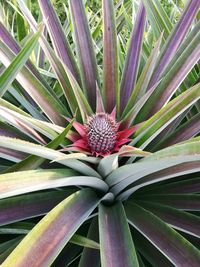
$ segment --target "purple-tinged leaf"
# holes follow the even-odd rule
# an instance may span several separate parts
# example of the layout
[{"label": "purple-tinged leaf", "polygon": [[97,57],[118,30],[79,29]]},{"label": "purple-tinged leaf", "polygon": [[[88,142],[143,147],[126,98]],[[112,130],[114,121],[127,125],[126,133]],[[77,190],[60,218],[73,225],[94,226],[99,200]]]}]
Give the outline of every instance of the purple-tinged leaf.
[{"label": "purple-tinged leaf", "polygon": [[[152,184],[158,183],[158,182],[174,178],[183,175],[191,173],[196,173],[200,171],[200,161],[192,162],[188,159],[189,162],[181,163],[183,164],[178,163],[176,158],[176,163],[172,163],[170,168],[165,168],[162,164],[162,159],[161,161],[159,160],[160,167],[156,167],[156,160],[155,162],[151,162],[153,168],[150,170],[145,170],[145,173],[140,172],[139,172],[131,177],[129,177],[122,182],[114,186],[111,191],[116,194],[123,190],[124,188],[130,186],[128,185],[132,185],[132,187],[126,191],[122,192],[122,194],[117,198],[122,199],[126,199],[132,194],[139,189]],[[147,172],[152,173],[149,175],[144,176],[146,172],[147,175]],[[163,169],[165,170],[158,171],[158,168]],[[152,169],[155,168],[155,171]],[[154,173],[156,174],[154,176],[153,173]]]},{"label": "purple-tinged leaf", "polygon": [[128,51],[126,58],[126,62],[124,68],[122,77],[120,93],[121,95],[120,100],[121,100],[120,104],[120,108],[121,112],[122,113],[127,104],[132,92],[134,87],[135,87],[138,69],[140,56],[140,53],[142,45],[143,36],[145,24],[146,15],[144,6],[145,5],[141,4],[136,19],[134,28],[132,34]]},{"label": "purple-tinged leaf", "polygon": [[172,134],[172,132],[176,130],[176,128],[180,126],[181,123],[185,118],[187,114],[189,109],[186,110],[164,129],[154,139],[148,146],[148,149],[153,152],[157,151],[161,149],[162,149],[162,142],[164,142],[166,138]]},{"label": "purple-tinged leaf", "polygon": [[83,88],[90,104],[95,112],[96,98],[96,80],[99,85],[97,65],[94,50],[93,43],[88,23],[84,5],[82,0],[71,0],[69,1],[71,13],[73,25],[73,27],[75,34],[76,45],[80,68],[81,72],[81,76]]},{"label": "purple-tinged leaf", "polygon": [[0,106],[0,118],[2,119],[11,125],[15,127],[19,130],[24,134],[25,134],[29,136],[33,139],[42,144],[44,144],[46,143],[42,137],[31,127],[28,125],[22,120],[18,117],[16,117],[14,113],[8,109]]},{"label": "purple-tinged leaf", "polygon": [[[170,71],[163,79],[158,87],[155,91],[156,95],[151,103],[155,103],[151,109],[150,108],[150,113],[153,114],[160,110],[170,99],[173,95],[177,89],[178,87],[183,81],[189,72],[200,58],[200,32],[199,35],[191,42],[189,47],[184,52],[182,55],[172,67]],[[158,102],[155,102],[155,98],[156,100]]]},{"label": "purple-tinged leaf", "polygon": [[103,101],[100,90],[97,83],[96,84],[96,112],[98,113],[105,112]]},{"label": "purple-tinged leaf", "polygon": [[[122,116],[123,117],[132,109],[135,103],[137,104],[140,100],[145,94],[147,90],[148,85],[153,71],[155,67],[156,62],[160,49],[161,42],[162,38],[162,35],[161,35],[156,44],[145,64],[145,65],[132,93],[124,110]],[[153,92],[154,90],[157,86],[159,82],[155,84],[149,91]],[[149,98],[151,93],[149,94],[147,99]]]},{"label": "purple-tinged leaf", "polygon": [[14,162],[18,162],[26,157],[26,155],[25,154],[21,152],[17,152],[12,150],[8,148],[4,148],[0,147],[0,158],[6,159]]},{"label": "purple-tinged leaf", "polygon": [[119,267],[139,267],[139,265],[136,253],[130,231],[127,221],[123,206],[121,202],[119,202],[114,205],[110,206],[104,206],[102,203],[99,208],[99,225],[100,241],[100,245],[101,261],[102,267],[108,267],[112,266]]},{"label": "purple-tinged leaf", "polygon": [[157,216],[164,221],[169,224],[174,228],[181,231],[197,237],[199,238],[200,236],[200,219],[199,217],[184,211],[179,210],[166,205],[163,205],[149,201],[148,202],[141,200],[143,201],[138,200],[137,203]]},{"label": "purple-tinged leaf", "polygon": [[53,46],[56,52],[59,56],[63,62],[69,69],[73,75],[77,80],[79,80],[79,76],[78,71],[75,60],[74,60],[72,51],[63,31],[62,27],[56,14],[50,1],[46,0],[39,0],[38,2],[43,15],[44,22],[47,28],[51,38]]},{"label": "purple-tinged leaf", "polygon": [[[32,155],[28,156],[28,157],[16,164],[11,166],[6,172],[20,171],[29,170],[33,170],[39,167],[45,160],[44,158],[39,157]],[[45,146],[48,148],[57,149],[58,146],[63,142],[72,126],[73,122],[73,119],[64,130],[56,137]]]},{"label": "purple-tinged leaf", "polygon": [[[131,188],[126,191],[122,192],[118,197],[118,199],[126,199],[139,189],[144,188],[147,186],[166,180],[176,178],[174,177],[179,177],[182,175],[184,175],[193,173],[197,172],[196,173],[200,171],[200,165],[199,161],[195,162],[190,162],[177,165],[160,171],[154,172],[149,175],[145,176],[144,175],[140,173],[136,174],[138,176],[128,178],[127,180],[120,185],[120,184],[116,186],[115,190],[120,190],[126,186],[131,185],[129,184],[134,183]],[[159,164],[161,164],[160,161]],[[140,177],[142,176],[143,178]]]},{"label": "purple-tinged leaf", "polygon": [[14,52],[12,53],[18,54],[20,50],[20,48],[18,44],[12,36],[7,30],[1,21],[0,22],[0,39]]},{"label": "purple-tinged leaf", "polygon": [[115,22],[114,8],[112,0],[103,0],[103,23],[104,27],[103,36],[103,97],[105,105],[106,112],[111,112],[116,105],[119,112],[119,101],[120,93],[119,88],[118,65],[117,42],[117,36]]},{"label": "purple-tinged leaf", "polygon": [[161,54],[159,62],[155,72],[152,78],[149,89],[156,81],[157,81],[167,65],[170,61],[172,59],[185,36],[188,31],[188,30],[191,25],[200,6],[200,1],[198,0],[190,0],[181,18],[174,29],[169,37]]},{"label": "purple-tinged leaf", "polygon": [[[144,123],[135,133],[135,137],[131,143],[131,145],[139,147],[143,149],[163,130],[178,117],[183,113],[196,102],[200,99],[200,84],[196,84],[196,85],[182,93],[182,94],[178,96],[172,100],[165,106],[160,110],[153,116],[146,121]],[[138,114],[143,116],[143,108],[142,111]],[[162,83],[163,79],[158,86],[159,87]],[[154,90],[155,94],[156,90]],[[153,95],[152,93],[151,98]]]},{"label": "purple-tinged leaf", "polygon": [[[183,174],[188,171],[193,172],[191,171],[198,172],[200,165],[199,166],[200,158],[200,144],[199,140],[193,140],[193,142],[179,144],[175,146],[169,147],[152,154],[148,155],[144,158],[132,164],[128,164],[121,166],[116,170],[115,170],[106,178],[106,182],[111,186],[119,186],[121,181],[122,183],[125,179],[128,187],[130,181],[139,183],[137,184],[142,184],[143,180],[141,178],[150,182],[154,180],[154,174],[156,179],[160,177],[170,176]],[[151,179],[145,179],[147,175],[152,175]]]},{"label": "purple-tinged leaf", "polygon": [[4,225],[15,222],[23,220],[28,218],[32,218],[38,216],[40,216],[47,213],[61,201],[74,192],[74,190],[69,189],[65,191],[59,191],[49,192],[30,194],[4,199],[0,201],[0,225]]},{"label": "purple-tinged leaf", "polygon": [[[38,67],[41,69],[45,69],[45,54],[41,47],[39,47],[38,56]],[[47,30],[46,26],[44,26],[43,33],[43,34],[47,39]]]},{"label": "purple-tinged leaf", "polygon": [[165,255],[175,266],[198,266],[200,261],[200,251],[196,248],[188,241],[167,224],[154,215],[150,212],[144,209],[138,205],[132,202],[128,202],[125,208],[129,223],[143,235],[155,246],[159,249],[161,253]]},{"label": "purple-tinged leaf", "polygon": [[46,215],[27,235],[17,247],[9,256],[4,263],[4,267],[16,266],[17,267],[23,267],[50,266],[54,260],[80,226],[87,218],[96,207],[99,201],[94,192],[90,190],[82,190],[76,193],[75,193],[64,200]]},{"label": "purple-tinged leaf", "polygon": [[[4,137],[0,136],[0,147],[7,148],[22,152],[41,157],[51,160],[56,161],[58,160],[60,164],[66,166],[86,175],[100,178],[100,176],[91,166],[76,159],[76,153],[70,154],[65,154],[50,148],[35,144],[35,143],[28,142],[8,137]],[[87,158],[87,156],[83,154],[78,153],[78,158],[82,159],[84,162],[84,158]]]},{"label": "purple-tinged leaf", "polygon": [[200,211],[200,195],[198,194],[158,194],[153,195],[148,194],[150,195],[143,195],[143,200],[148,202],[151,201],[164,205],[165,205],[173,207],[177,209],[188,211]]},{"label": "purple-tinged leaf", "polygon": [[[77,102],[72,89],[71,90],[70,86],[66,72],[66,68],[70,74],[71,73],[68,69],[66,65],[61,61],[59,57],[57,57],[54,51],[49,44],[43,35],[40,36],[39,42],[44,51],[46,56],[50,63],[62,88],[64,94],[67,100],[72,113],[76,113],[75,112],[77,108]],[[26,5],[22,0],[17,0],[18,3],[25,17],[30,25],[31,29],[35,32],[36,31],[38,26],[37,23],[29,10]],[[73,77],[72,73],[71,76]]]},{"label": "purple-tinged leaf", "polygon": [[125,116],[121,121],[120,126],[121,129],[125,129],[130,127],[136,118],[139,113],[140,115],[140,112],[143,107],[148,100],[151,96],[156,88],[157,84],[154,86],[139,99],[136,104],[131,107],[129,111],[128,110],[128,109],[130,106],[131,102],[129,102],[129,107],[128,105],[127,108],[127,112],[128,111],[126,115]]},{"label": "purple-tinged leaf", "polygon": [[[100,179],[95,177],[85,176],[78,176],[74,175],[73,171],[66,170],[66,176],[60,176],[61,169],[59,169],[55,175],[52,170],[50,173],[41,170],[40,172],[34,171],[27,171],[17,172],[14,176],[13,173],[0,174],[1,179],[0,184],[0,199],[36,191],[65,187],[69,186],[73,186],[77,187],[82,186],[93,188],[97,191],[104,193],[108,191],[108,187],[106,183]],[[72,175],[70,176],[71,171]],[[39,176],[42,175],[42,177]]]},{"label": "purple-tinged leaf", "polygon": [[200,21],[198,21],[193,27],[190,32],[189,32],[187,36],[182,42],[180,46],[171,60],[166,66],[165,69],[162,74],[161,77],[163,77],[169,72],[171,68],[179,58],[182,54],[187,48],[193,40],[199,33],[200,29]]},{"label": "purple-tinged leaf", "polygon": [[0,136],[6,136],[8,137],[19,138],[19,136],[22,140],[26,140],[27,136],[26,138],[26,135],[25,135],[18,130],[7,124],[0,121]]},{"label": "purple-tinged leaf", "polygon": [[[145,258],[150,262],[153,267],[161,267],[159,266],[166,267],[174,267],[174,265],[157,249],[147,240],[144,236],[134,229],[131,228],[132,235],[134,236],[134,241],[137,248],[137,249],[141,254]],[[144,267],[146,267],[145,264]]]},{"label": "purple-tinged leaf", "polygon": [[200,132],[200,113],[198,113],[198,114],[182,125],[175,131],[166,138],[161,145],[162,149],[164,147],[167,147],[175,144],[189,139],[196,135]]},{"label": "purple-tinged leaf", "polygon": [[187,180],[182,180],[182,178],[181,176],[179,181],[168,184],[157,186],[159,187],[149,188],[147,186],[146,190],[144,187],[145,192],[153,194],[174,194],[195,193],[199,193],[200,191],[200,178],[190,178]]}]

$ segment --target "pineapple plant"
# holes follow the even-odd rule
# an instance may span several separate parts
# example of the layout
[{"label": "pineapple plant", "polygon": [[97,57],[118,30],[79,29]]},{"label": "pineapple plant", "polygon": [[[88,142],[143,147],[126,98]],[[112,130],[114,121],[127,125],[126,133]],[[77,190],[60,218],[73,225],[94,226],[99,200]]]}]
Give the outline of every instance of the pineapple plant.
[{"label": "pineapple plant", "polygon": [[[0,58],[1,64],[0,91],[0,172],[0,262],[2,267],[79,266],[125,267],[162,266],[195,267],[200,266],[200,220],[199,216],[200,204],[199,192],[200,150],[200,104],[199,64],[200,54],[200,23],[198,19],[200,4],[199,0],[188,0],[176,24],[167,14],[158,0],[142,1],[124,1],[102,0],[102,10],[94,14],[89,6],[81,0],[69,0],[66,7],[66,20],[62,26],[50,0],[38,0],[39,9],[38,16],[33,16],[30,9],[23,0],[16,0],[15,5],[10,2],[6,4],[14,9],[13,21],[16,21],[16,28],[10,29],[10,21],[6,19],[6,8],[2,2],[2,17],[0,25]],[[133,27],[130,17],[131,10],[133,15]]]}]

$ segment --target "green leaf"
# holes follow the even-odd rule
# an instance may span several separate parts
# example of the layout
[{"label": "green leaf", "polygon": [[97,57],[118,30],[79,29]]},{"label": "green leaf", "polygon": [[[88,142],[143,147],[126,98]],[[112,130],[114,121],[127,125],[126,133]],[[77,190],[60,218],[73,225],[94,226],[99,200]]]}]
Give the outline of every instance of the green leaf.
[{"label": "green leaf", "polygon": [[147,10],[147,13],[151,21],[152,28],[155,33],[156,37],[158,38],[160,32],[164,31],[164,35],[165,39],[167,38],[169,34],[171,29],[172,29],[172,25],[169,19],[161,5],[159,1],[151,0],[144,0],[144,4]]},{"label": "green leaf", "polygon": [[[22,237],[18,237],[16,238],[3,243],[2,245],[2,249],[3,249],[5,250],[1,253],[0,254],[0,264],[4,262],[4,261],[14,249],[18,244],[21,241]],[[1,250],[1,246],[0,244],[0,248]],[[4,264],[0,265],[0,266],[4,266],[2,265]]]},{"label": "green leaf", "polygon": [[131,143],[131,145],[135,145],[143,149],[144,148],[167,126],[192,105],[200,99],[200,84],[197,84],[177,97],[171,101],[161,109],[153,116],[149,119],[136,131],[135,136],[135,137]]},{"label": "green leaf", "polygon": [[[45,160],[44,158],[36,157],[38,156],[31,155],[18,163],[9,168],[6,172],[21,171],[28,170],[32,169],[31,170],[35,169],[41,165]],[[48,148],[55,149],[63,142],[66,137],[67,134],[71,128],[74,120],[72,120],[64,130],[54,139],[45,146]]]},{"label": "green leaf", "polygon": [[[194,163],[193,167],[198,169],[198,162],[200,159],[200,144],[199,140],[194,142],[184,143],[173,146],[159,151],[151,154],[144,158],[132,164],[129,164],[122,166],[114,171],[107,177],[106,181],[110,186],[117,185],[121,181],[125,179],[129,179],[132,181],[136,181],[147,175],[152,174],[156,175],[156,172],[178,165],[182,163]],[[185,170],[176,168],[178,170],[174,169],[174,175],[180,171]],[[152,180],[154,177],[152,175]],[[159,177],[154,176],[159,179]],[[165,173],[168,174],[168,172]],[[192,165],[191,168],[192,170]]]},{"label": "green leaf", "polygon": [[18,13],[16,15],[16,21],[17,33],[18,41],[20,42],[25,38],[27,34],[24,20],[22,16]]},{"label": "green leaf", "polygon": [[100,249],[100,245],[96,242],[86,237],[76,234],[70,239],[70,241],[71,243],[76,244],[80,246],[87,247],[85,248],[90,248],[99,250]]},{"label": "green leaf", "polygon": [[[59,125],[64,125],[65,121],[62,116],[63,115],[68,115],[66,109],[55,94],[54,93],[49,91],[29,70],[26,66],[23,66],[20,73],[18,74],[16,78],[26,91],[35,101],[45,113],[49,118],[51,120],[55,123]],[[7,66],[11,63],[15,56],[15,55],[0,39],[0,61]]]},{"label": "green leaf", "polygon": [[9,66],[8,66],[0,77],[0,96],[2,97],[5,93],[6,91],[14,80],[16,76],[21,69],[24,65],[28,59],[32,51],[35,47],[38,41],[39,37],[41,33],[41,29],[39,32],[34,34],[30,40],[28,41],[24,47],[15,58]]},{"label": "green leaf", "polygon": [[120,156],[124,157],[126,156],[130,157],[128,156],[144,157],[152,153],[144,151],[143,151],[139,149],[131,147],[132,146],[122,146],[119,152],[106,156],[102,159],[100,161],[98,167],[98,172],[100,173],[102,177],[107,177],[112,171],[116,170],[119,166],[118,162]]},{"label": "green leaf", "polygon": [[14,173],[15,172],[0,175],[0,199],[8,197],[36,191],[54,188],[60,187],[71,186],[86,186],[91,187],[103,192],[107,192],[108,188],[107,184],[99,178],[87,176],[78,176],[77,173],[72,170],[68,169],[52,169],[48,170],[34,170],[18,172]]},{"label": "green leaf", "polygon": [[76,98],[76,100],[78,104],[79,109],[82,117],[83,122],[86,121],[86,116],[88,115],[92,115],[93,113],[93,112],[88,102],[86,97],[73,76],[68,69],[65,68],[65,71],[67,75],[67,80],[66,81],[69,86],[70,89],[71,87],[71,91],[73,91]]},{"label": "green leaf", "polygon": [[[89,176],[100,177],[100,176],[93,168],[82,162],[74,158],[76,157],[75,153],[73,154],[69,154],[67,155],[58,151],[42,146],[34,144],[34,143],[23,141],[19,139],[12,138],[0,136],[0,147],[8,148],[26,153],[27,153],[41,157],[51,160],[55,160],[59,158],[65,157],[65,161],[61,161],[61,164],[69,167],[80,172],[85,174]],[[80,158],[80,154],[78,154],[78,158]]]}]

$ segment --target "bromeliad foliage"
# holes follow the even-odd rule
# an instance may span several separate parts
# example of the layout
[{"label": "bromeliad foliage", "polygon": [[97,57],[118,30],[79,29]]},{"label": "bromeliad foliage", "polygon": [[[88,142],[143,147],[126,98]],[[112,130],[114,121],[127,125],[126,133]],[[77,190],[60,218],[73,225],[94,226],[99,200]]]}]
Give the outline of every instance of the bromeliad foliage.
[{"label": "bromeliad foliage", "polygon": [[[40,14],[37,22],[23,0],[17,0],[18,6],[11,5],[17,14],[14,18],[17,42],[10,32],[10,23],[3,17],[0,26],[0,59],[2,63],[0,82],[0,171],[0,262],[2,267],[70,266],[89,267],[125,267],[162,266],[195,267],[200,266],[199,240],[200,236],[200,180],[199,176],[200,168],[200,104],[199,63],[200,57],[200,22],[195,15],[199,12],[200,0],[189,0],[175,27],[158,0],[142,1],[139,7],[135,1],[119,1],[115,7],[113,0],[102,0],[102,12],[93,14],[89,6],[86,10],[82,0],[69,0],[69,9],[66,8],[67,19],[62,27],[50,0],[38,0]],[[131,26],[130,13],[133,7],[138,9],[130,39],[126,46],[126,40],[129,30],[124,31],[124,26]]]}]

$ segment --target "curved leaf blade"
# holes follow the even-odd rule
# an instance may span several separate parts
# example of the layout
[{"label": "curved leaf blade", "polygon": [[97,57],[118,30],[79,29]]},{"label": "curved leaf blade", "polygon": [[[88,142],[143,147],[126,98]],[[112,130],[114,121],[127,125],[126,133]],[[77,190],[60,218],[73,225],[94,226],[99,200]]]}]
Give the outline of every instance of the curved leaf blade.
[{"label": "curved leaf blade", "polygon": [[[30,170],[31,168],[31,170],[35,169],[41,165],[45,160],[44,158],[41,158],[34,155],[31,155],[26,158],[18,163],[10,167],[7,171],[8,172]],[[65,138],[72,126],[73,122],[73,119],[64,130],[54,139],[45,146],[48,148],[55,149],[63,142]]]},{"label": "curved leaf blade", "polygon": [[167,147],[183,141],[185,141],[195,136],[199,133],[200,133],[200,113],[197,113],[196,115],[176,129],[174,132],[167,136],[167,138],[161,143],[161,147]]},{"label": "curved leaf blade", "polygon": [[77,176],[76,172],[72,170],[68,169],[51,169],[49,170],[45,170],[25,171],[14,173],[8,173],[0,175],[0,199],[8,197],[41,190],[49,189],[53,189],[58,187],[73,186],[86,186],[91,187],[103,192],[107,192],[108,188],[107,184],[99,178],[87,176]]},{"label": "curved leaf blade", "polygon": [[181,231],[197,237],[198,239],[200,235],[200,219],[199,217],[184,211],[179,210],[166,205],[156,203],[149,201],[150,202],[140,201],[140,200],[136,202],[141,206],[148,210],[160,218],[164,221],[169,224],[174,228]]},{"label": "curved leaf blade", "polygon": [[127,216],[130,224],[135,228],[151,242],[155,246],[176,266],[198,266],[200,261],[200,251],[196,248],[188,241],[179,234],[167,224],[165,223],[156,216],[151,213],[138,205],[137,204],[128,202],[125,209],[126,209]]},{"label": "curved leaf blade", "polygon": [[197,84],[191,88],[180,95],[171,101],[154,115],[151,118],[144,122],[144,124],[137,130],[135,134],[135,138],[133,140],[130,144],[134,146],[135,145],[143,149],[144,148],[166,127],[188,108],[200,99],[200,84]]},{"label": "curved leaf blade", "polygon": [[[10,148],[10,149],[23,152],[41,157],[46,159],[53,160],[64,157],[65,160],[59,162],[61,163],[61,164],[78,171],[78,172],[83,173],[89,176],[100,177],[100,176],[93,168],[86,164],[76,159],[75,160],[76,156],[75,154],[69,154],[67,155],[58,151],[43,146],[37,145],[33,143],[24,141],[17,139],[8,137],[4,137],[0,136],[0,147],[6,148]],[[81,158],[79,153],[78,158]],[[84,157],[81,157],[83,159],[84,161]]]},{"label": "curved leaf blade", "polygon": [[80,226],[87,218],[97,205],[99,201],[94,192],[90,190],[82,190],[70,196],[59,204],[40,221],[29,233],[3,263],[4,267],[16,266],[17,267],[24,267],[49,266],[54,260],[76,231]]},{"label": "curved leaf blade", "polygon": [[145,201],[154,201],[161,204],[173,207],[179,209],[187,211],[200,211],[200,195],[198,194],[166,194],[152,195],[148,194],[150,195],[145,195],[144,198]]},{"label": "curved leaf blade", "polygon": [[46,192],[40,193],[28,194],[20,196],[0,200],[0,225],[4,225],[34,217],[39,216],[40,216],[47,213],[61,201],[69,195],[73,193],[75,191],[70,189],[71,190],[62,191]]}]

